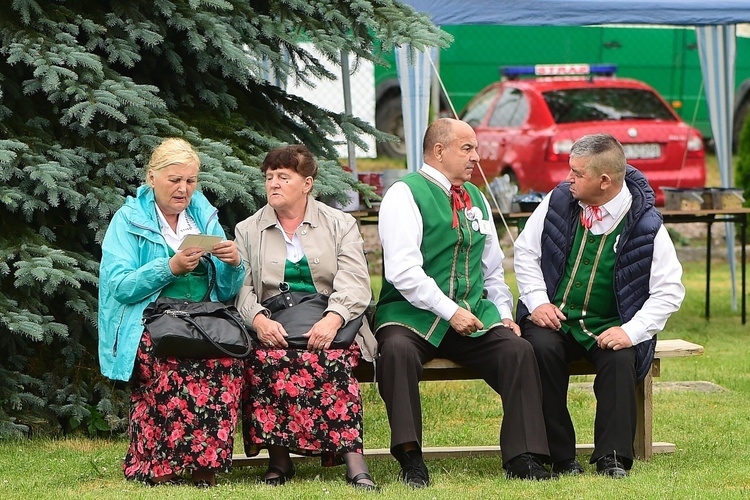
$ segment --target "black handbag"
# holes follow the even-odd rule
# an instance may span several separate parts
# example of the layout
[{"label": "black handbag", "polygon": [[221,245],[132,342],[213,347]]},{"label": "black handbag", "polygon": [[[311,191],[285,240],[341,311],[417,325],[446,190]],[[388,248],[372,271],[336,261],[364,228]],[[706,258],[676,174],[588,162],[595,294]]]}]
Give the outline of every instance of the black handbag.
[{"label": "black handbag", "polygon": [[211,276],[208,290],[202,301],[196,302],[172,298],[159,298],[144,309],[142,324],[150,333],[154,355],[158,357],[170,357],[207,359],[227,357],[243,358],[249,355],[253,346],[251,337],[238,311],[234,306],[210,300],[210,294],[216,279],[216,268],[210,257],[202,257],[208,265]]},{"label": "black handbag", "polygon": [[[329,296],[320,293],[290,292],[288,284],[283,282],[278,285],[281,293],[266,300],[260,304],[271,312],[271,319],[281,323],[288,335],[285,339],[290,348],[301,349],[307,349],[308,337],[303,337],[322,317],[328,305]],[[350,347],[363,323],[363,315],[352,319],[338,331],[329,348],[334,349],[345,349]]]}]

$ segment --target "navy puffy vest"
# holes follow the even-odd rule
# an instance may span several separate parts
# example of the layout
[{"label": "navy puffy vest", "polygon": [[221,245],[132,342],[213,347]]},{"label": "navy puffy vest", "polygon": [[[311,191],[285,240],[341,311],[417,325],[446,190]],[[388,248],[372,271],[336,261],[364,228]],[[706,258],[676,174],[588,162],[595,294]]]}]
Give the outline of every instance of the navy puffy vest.
[{"label": "navy puffy vest", "polygon": [[[615,267],[614,290],[617,300],[618,310],[622,323],[629,321],[641,308],[649,296],[649,282],[655,237],[662,224],[662,216],[654,207],[654,193],[643,173],[628,165],[624,182],[634,198],[618,243]],[[554,297],[561,280],[579,221],[580,207],[569,191],[569,183],[561,183],[552,192],[542,234],[542,251],[541,266],[549,297]],[[656,336],[651,340],[636,345],[636,374],[639,382],[645,378],[654,356],[656,341]],[[517,310],[518,322],[530,312],[519,299]]]}]

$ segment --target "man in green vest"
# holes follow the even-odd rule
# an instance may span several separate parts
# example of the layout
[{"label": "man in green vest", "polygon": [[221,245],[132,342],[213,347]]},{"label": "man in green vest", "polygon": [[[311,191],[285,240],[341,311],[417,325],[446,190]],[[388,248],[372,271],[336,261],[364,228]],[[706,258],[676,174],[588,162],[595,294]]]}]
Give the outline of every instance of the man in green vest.
[{"label": "man in green vest", "polygon": [[487,200],[477,187],[468,182],[479,160],[476,135],[466,122],[444,118],[428,126],[423,143],[424,166],[391,186],[382,200],[379,213],[379,232],[383,250],[385,276],[377,308],[375,323],[380,355],[376,365],[378,386],[387,410],[391,432],[391,452],[400,463],[402,481],[413,487],[429,486],[429,474],[422,458],[422,420],[419,385],[424,363],[436,357],[447,358],[478,371],[484,379],[502,398],[504,413],[500,436],[503,463],[508,478],[549,479],[553,477],[542,464],[549,454],[542,414],[541,385],[532,346],[520,337],[519,327],[512,319],[512,295],[504,280],[503,257]]},{"label": "man in green vest", "polygon": [[642,173],[627,164],[622,145],[610,134],[592,134],[579,139],[570,150],[570,172],[566,180],[547,195],[530,217],[515,243],[514,262],[520,298],[517,315],[524,336],[534,347],[542,379],[544,412],[553,473],[580,475],[585,470],[576,459],[575,431],[567,408],[568,362],[584,357],[597,367],[594,390],[597,401],[594,435],[594,450],[590,460],[599,474],[613,478],[625,478],[632,464],[636,419],[636,386],[650,368],[656,333],[663,329],[670,315],[679,308],[685,293],[681,281],[682,269],[660,213],[654,208],[654,193]]}]

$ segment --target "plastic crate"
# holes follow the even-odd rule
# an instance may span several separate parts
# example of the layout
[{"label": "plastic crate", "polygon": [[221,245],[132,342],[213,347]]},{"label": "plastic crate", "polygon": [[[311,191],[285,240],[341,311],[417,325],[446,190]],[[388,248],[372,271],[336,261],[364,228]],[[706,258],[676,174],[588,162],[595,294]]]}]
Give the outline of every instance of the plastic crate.
[{"label": "plastic crate", "polygon": [[744,201],[743,192],[743,188],[711,188],[711,192],[713,201],[713,208],[725,210],[742,208]]},{"label": "plastic crate", "polygon": [[708,200],[712,199],[710,195],[705,199],[703,189],[688,189],[665,187],[661,188],[665,195],[665,210],[688,211],[697,211],[703,209],[712,208],[706,206]]}]

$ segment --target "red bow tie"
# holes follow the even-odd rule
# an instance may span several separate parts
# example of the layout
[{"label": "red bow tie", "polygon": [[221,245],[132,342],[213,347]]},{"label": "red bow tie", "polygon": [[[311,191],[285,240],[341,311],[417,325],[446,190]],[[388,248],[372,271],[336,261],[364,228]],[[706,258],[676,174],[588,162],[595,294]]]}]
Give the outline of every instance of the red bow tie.
[{"label": "red bow tie", "polygon": [[586,206],[582,211],[580,216],[582,225],[589,230],[593,226],[594,220],[598,221],[602,221],[603,215],[600,206]]},{"label": "red bow tie", "polygon": [[458,210],[467,208],[470,209],[472,208],[471,200],[467,192],[462,187],[453,185],[451,188],[451,193],[453,213],[453,228],[458,227]]}]

